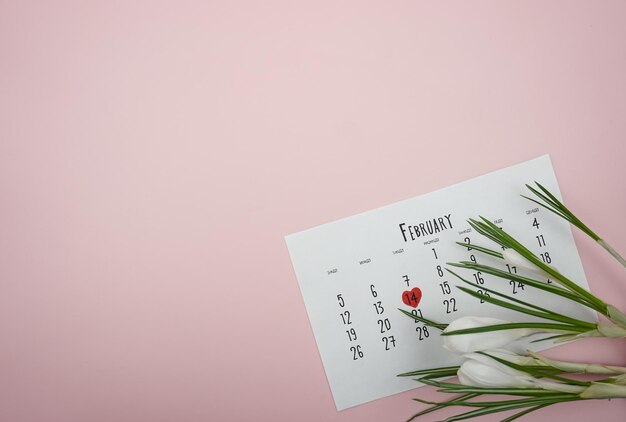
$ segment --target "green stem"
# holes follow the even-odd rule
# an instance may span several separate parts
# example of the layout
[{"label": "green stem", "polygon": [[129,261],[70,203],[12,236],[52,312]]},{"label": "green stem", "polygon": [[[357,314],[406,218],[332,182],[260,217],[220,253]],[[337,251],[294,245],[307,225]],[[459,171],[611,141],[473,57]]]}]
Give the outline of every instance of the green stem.
[{"label": "green stem", "polygon": [[626,267],[626,260],[609,244],[603,239],[599,239],[598,238],[597,243],[601,246],[613,256],[622,266]]},{"label": "green stem", "polygon": [[456,335],[478,333],[505,330],[524,328],[536,329],[537,332],[559,332],[584,333],[590,331],[586,328],[562,324],[526,322],[522,323],[507,323],[490,325],[473,328],[460,329],[441,333],[442,336]]},{"label": "green stem", "polygon": [[580,394],[580,397],[584,398],[599,399],[622,398],[626,398],[626,386],[624,385],[611,384],[607,383],[597,382],[594,383]]}]

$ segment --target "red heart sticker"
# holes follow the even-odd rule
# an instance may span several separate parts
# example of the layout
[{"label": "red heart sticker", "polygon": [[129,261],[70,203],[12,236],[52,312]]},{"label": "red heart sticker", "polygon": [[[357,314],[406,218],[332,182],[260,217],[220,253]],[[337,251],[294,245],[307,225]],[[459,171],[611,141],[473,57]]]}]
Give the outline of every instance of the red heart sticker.
[{"label": "red heart sticker", "polygon": [[402,299],[403,303],[416,309],[422,297],[422,292],[420,288],[416,287],[409,291],[404,291],[402,295]]}]

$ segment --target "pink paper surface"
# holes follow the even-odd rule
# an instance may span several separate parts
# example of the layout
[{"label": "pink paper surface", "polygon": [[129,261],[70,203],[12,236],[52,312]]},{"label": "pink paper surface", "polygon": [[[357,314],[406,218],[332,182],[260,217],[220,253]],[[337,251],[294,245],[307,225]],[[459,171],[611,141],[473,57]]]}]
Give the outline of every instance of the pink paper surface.
[{"label": "pink paper surface", "polygon": [[[0,9],[0,421],[178,421],[233,420],[366,421],[403,420],[422,408],[411,397],[440,398],[430,387],[404,393],[341,412],[336,412],[283,238],[286,234],[427,192],[549,152],[566,202],[592,227],[619,250],[626,251],[625,141],[626,137],[626,3],[620,1],[446,2],[445,6],[413,1],[52,2],[2,1]],[[578,231],[575,236],[592,291],[626,308],[624,270]],[[622,420],[626,400],[558,405],[535,413],[531,420]],[[551,350],[550,356],[626,365],[625,342],[589,340]]]}]

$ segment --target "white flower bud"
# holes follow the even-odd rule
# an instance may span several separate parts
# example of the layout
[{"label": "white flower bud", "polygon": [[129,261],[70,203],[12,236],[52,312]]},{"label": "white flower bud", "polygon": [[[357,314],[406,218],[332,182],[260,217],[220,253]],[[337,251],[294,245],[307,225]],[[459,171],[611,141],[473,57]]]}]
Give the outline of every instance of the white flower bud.
[{"label": "white flower bud", "polygon": [[[540,278],[551,279],[549,278],[553,278],[547,273],[528,260],[512,248],[507,248],[502,252],[503,258],[510,266],[514,266],[520,269],[522,269]],[[547,265],[551,268],[558,272],[554,267]]]},{"label": "white flower bud", "polygon": [[[548,390],[578,394],[585,391],[585,387],[581,386],[549,381],[536,378],[528,373],[512,368],[502,363],[498,362],[489,356],[477,353],[471,353],[464,356],[468,359],[462,364],[457,372],[457,375],[461,384],[471,386],[491,388],[540,388]],[[519,361],[525,357],[518,356],[507,351],[494,350],[485,352],[490,355],[513,362]]]},{"label": "white flower bud", "polygon": [[[509,330],[502,330],[479,333],[465,334],[459,334],[443,336],[444,348],[458,354],[464,354],[472,352],[498,348],[503,347],[520,338],[536,332],[530,329],[511,329]],[[443,332],[449,332],[464,329],[475,328],[510,323],[509,321],[486,317],[481,317],[466,316],[457,319],[451,322]]]},{"label": "white flower bud", "polygon": [[525,372],[519,371],[500,363],[485,355],[474,353],[466,355],[467,359],[460,367],[457,373],[460,382],[465,385],[480,387],[500,387],[504,388],[511,387],[534,387],[535,378]]}]

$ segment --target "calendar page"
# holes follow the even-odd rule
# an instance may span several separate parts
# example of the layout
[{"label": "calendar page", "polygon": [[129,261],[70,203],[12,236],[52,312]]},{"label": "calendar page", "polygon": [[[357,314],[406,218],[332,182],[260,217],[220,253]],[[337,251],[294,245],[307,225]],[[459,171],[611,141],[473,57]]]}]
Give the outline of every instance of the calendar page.
[{"label": "calendar page", "polygon": [[[519,272],[504,261],[454,243],[463,242],[501,250],[499,246],[473,231],[466,219],[485,216],[517,238],[545,261],[584,287],[588,286],[569,225],[557,216],[520,196],[528,193],[524,184],[538,181],[560,198],[559,188],[548,155],[430,193],[287,236],[286,241],[337,409],[343,409],[420,386],[414,379],[395,377],[400,373],[421,369],[460,364],[461,358],[442,348],[442,338],[436,329],[427,327],[402,314],[400,308],[439,322],[448,322],[464,315],[487,316],[519,321],[531,318],[490,304],[468,295],[454,287],[461,282],[446,271],[446,263],[470,260],[511,271]],[[555,296],[522,284],[463,269],[456,268],[456,272],[473,282],[580,319],[594,321],[594,314],[572,302],[556,300]],[[545,343],[535,343],[532,348],[547,347]]]}]

